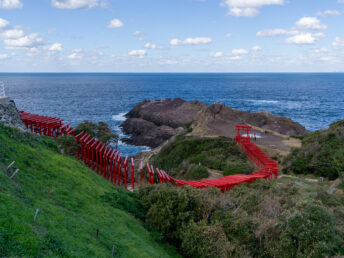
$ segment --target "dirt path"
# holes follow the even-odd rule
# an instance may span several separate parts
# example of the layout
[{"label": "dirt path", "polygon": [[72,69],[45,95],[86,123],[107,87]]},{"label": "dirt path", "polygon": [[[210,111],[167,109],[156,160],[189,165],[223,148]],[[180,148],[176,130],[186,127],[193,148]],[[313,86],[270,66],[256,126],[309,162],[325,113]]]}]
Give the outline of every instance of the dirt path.
[{"label": "dirt path", "polygon": [[212,169],[207,168],[209,175],[210,176],[206,179],[217,179],[223,177],[223,175],[222,171],[220,171]]}]

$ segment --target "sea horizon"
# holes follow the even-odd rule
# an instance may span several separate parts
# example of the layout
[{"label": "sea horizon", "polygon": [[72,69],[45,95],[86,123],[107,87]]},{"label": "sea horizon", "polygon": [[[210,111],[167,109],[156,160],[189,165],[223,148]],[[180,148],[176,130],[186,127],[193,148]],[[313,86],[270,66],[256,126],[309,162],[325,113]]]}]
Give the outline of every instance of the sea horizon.
[{"label": "sea horizon", "polygon": [[[101,121],[108,123],[113,131],[119,134],[121,138],[126,137],[120,129],[120,124],[124,122],[126,113],[130,111],[135,105],[144,100],[175,98],[181,98],[188,101],[198,100],[208,105],[220,102],[232,108],[248,112],[267,111],[276,115],[288,117],[306,127],[309,131],[313,131],[326,128],[332,123],[342,118],[344,111],[344,101],[341,97],[344,93],[344,73],[339,73],[0,73],[0,81],[5,81],[8,96],[14,99],[19,109],[38,114],[59,117],[75,126],[85,120],[96,122]],[[148,149],[143,147],[131,146],[121,143],[126,152],[137,153]]]}]

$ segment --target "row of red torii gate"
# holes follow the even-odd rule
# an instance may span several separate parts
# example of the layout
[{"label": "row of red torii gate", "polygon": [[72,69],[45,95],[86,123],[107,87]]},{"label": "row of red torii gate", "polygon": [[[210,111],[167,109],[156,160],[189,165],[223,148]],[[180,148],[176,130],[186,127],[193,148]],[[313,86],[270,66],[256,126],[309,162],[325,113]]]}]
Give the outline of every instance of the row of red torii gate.
[{"label": "row of red torii gate", "polygon": [[[241,174],[226,176],[221,178],[192,181],[179,180],[172,177],[162,169],[156,168],[149,164],[144,165],[142,161],[137,162],[138,168],[135,171],[135,164],[134,159],[124,155],[117,150],[84,132],[76,133],[76,129],[71,127],[69,123],[63,125],[63,120],[55,117],[51,117],[28,113],[23,111],[19,111],[21,118],[28,130],[34,133],[51,137],[58,137],[62,135],[69,135],[75,138],[77,146],[76,157],[95,172],[111,182],[127,189],[134,190],[136,185],[140,185],[144,182],[151,184],[171,183],[177,186],[190,185],[197,188],[201,188],[214,187],[219,188],[222,192],[230,190],[235,186],[241,183],[250,183],[255,180],[264,178],[270,180],[277,177],[278,168],[278,164],[270,158],[257,146],[250,140],[249,133],[251,130],[251,126],[244,126],[236,125],[237,134],[236,141],[238,145],[255,164],[258,168],[258,170],[248,175]],[[241,132],[246,132],[246,135],[242,135]]]}]

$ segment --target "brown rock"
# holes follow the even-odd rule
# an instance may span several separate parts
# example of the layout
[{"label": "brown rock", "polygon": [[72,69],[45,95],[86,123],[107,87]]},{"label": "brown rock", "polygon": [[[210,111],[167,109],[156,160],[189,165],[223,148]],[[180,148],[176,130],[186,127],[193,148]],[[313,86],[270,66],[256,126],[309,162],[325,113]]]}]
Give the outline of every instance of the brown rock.
[{"label": "brown rock", "polygon": [[156,147],[160,145],[165,141],[177,133],[182,131],[185,124],[190,123],[195,115],[206,105],[197,101],[192,101],[188,102],[179,98],[175,99],[169,99],[145,101],[138,104],[125,116],[128,118],[121,126],[124,132],[132,136],[129,138],[123,139],[124,142],[136,145],[143,145],[152,147]]},{"label": "brown rock", "polygon": [[26,131],[25,125],[24,124],[21,119],[17,109],[14,101],[7,97],[0,97],[0,123],[6,126],[12,127],[13,128],[17,128],[22,131]]},{"label": "brown rock", "polygon": [[[125,142],[136,145],[144,145],[152,147],[156,147],[160,145],[165,141],[182,130],[185,125],[190,123],[193,130],[192,134],[203,136],[205,135],[218,136],[224,136],[234,138],[236,134],[235,127],[236,124],[243,125],[249,125],[259,127],[262,131],[267,130],[275,132],[282,135],[303,135],[307,132],[305,128],[299,124],[287,118],[274,115],[265,111],[254,113],[245,112],[231,108],[219,103],[208,106],[198,101],[192,101],[188,102],[179,98],[175,99],[169,99],[145,101],[138,104],[127,114],[127,120],[121,125],[124,132],[131,135],[129,139],[124,139]],[[280,136],[271,135],[268,137],[271,141],[265,141],[274,145],[276,141],[275,138]],[[282,143],[282,138],[277,141]]]},{"label": "brown rock", "polygon": [[258,127],[262,129],[276,132],[283,135],[303,135],[307,133],[307,130],[300,124],[284,117],[274,115],[265,111],[250,113],[230,108],[222,104],[217,103],[204,108],[194,117],[192,127],[195,133],[221,136],[225,136],[233,138],[236,134],[235,125],[248,125]]}]

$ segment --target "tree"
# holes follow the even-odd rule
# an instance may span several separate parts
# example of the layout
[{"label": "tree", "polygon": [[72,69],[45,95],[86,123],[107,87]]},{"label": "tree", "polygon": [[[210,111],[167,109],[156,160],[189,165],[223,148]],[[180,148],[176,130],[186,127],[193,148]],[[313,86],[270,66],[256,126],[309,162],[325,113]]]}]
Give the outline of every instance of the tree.
[{"label": "tree", "polygon": [[95,137],[101,141],[105,144],[115,144],[117,150],[118,144],[119,136],[111,131],[111,130],[107,123],[101,121],[97,124],[87,120],[86,119],[83,123],[79,124],[76,128],[76,132],[79,133],[83,131],[89,134],[93,137]]}]

